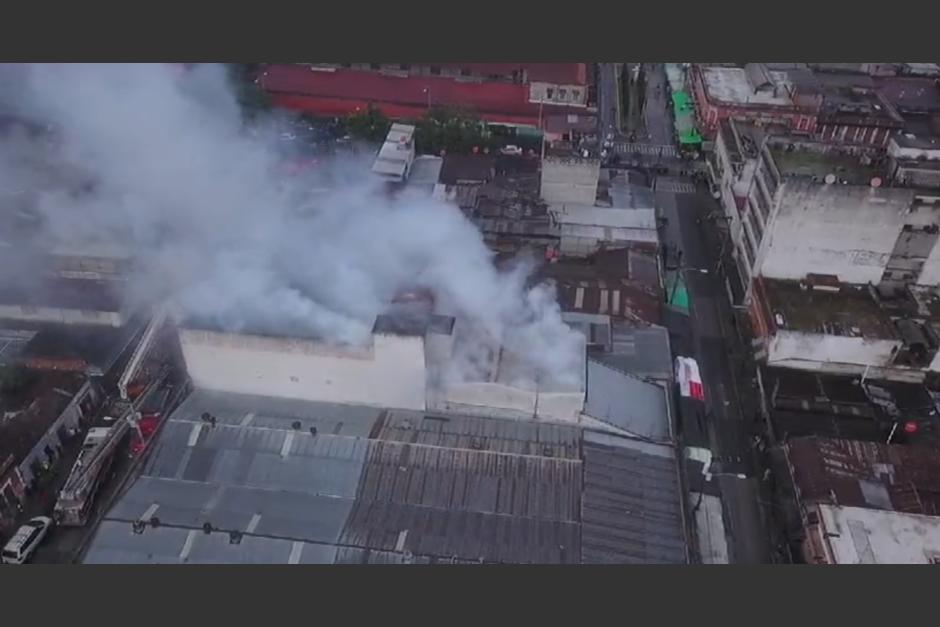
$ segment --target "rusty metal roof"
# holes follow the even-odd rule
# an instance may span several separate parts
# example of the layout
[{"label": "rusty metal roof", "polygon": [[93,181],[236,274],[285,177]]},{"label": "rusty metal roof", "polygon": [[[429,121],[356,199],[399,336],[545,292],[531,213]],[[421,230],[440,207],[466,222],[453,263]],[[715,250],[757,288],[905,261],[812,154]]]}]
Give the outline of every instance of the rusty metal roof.
[{"label": "rusty metal roof", "polygon": [[792,440],[785,446],[797,494],[803,504],[823,503],[879,509],[918,514],[940,515],[940,450],[930,447],[890,445],[874,442],[809,437]]}]

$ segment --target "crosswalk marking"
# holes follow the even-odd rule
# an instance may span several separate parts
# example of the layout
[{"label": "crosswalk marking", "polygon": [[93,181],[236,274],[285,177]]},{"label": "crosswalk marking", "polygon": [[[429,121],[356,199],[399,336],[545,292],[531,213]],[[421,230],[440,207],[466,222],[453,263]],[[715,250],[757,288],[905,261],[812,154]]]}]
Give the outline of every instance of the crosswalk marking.
[{"label": "crosswalk marking", "polygon": [[638,154],[650,156],[658,156],[674,158],[679,155],[675,147],[670,145],[658,145],[622,142],[616,142],[612,148],[619,154],[624,155],[629,155]]},{"label": "crosswalk marking", "polygon": [[658,192],[681,193],[694,193],[696,189],[695,185],[691,183],[674,179],[674,178],[659,177],[655,179],[654,190]]}]

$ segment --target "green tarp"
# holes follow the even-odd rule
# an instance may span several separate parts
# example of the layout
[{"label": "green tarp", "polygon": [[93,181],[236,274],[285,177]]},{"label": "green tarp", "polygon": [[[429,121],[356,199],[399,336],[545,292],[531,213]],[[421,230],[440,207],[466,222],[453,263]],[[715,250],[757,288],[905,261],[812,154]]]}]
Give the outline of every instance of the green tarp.
[{"label": "green tarp", "polygon": [[693,108],[692,100],[687,92],[683,91],[674,91],[672,94],[672,98],[674,109],[676,113],[691,111]]},{"label": "green tarp", "polygon": [[674,271],[666,276],[666,296],[668,305],[684,313],[689,313],[690,307],[690,297],[684,280],[680,273]]}]

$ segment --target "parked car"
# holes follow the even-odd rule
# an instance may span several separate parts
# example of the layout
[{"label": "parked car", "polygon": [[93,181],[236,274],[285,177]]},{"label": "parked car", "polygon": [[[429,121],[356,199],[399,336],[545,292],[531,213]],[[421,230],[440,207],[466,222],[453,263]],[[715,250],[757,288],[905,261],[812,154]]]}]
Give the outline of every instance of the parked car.
[{"label": "parked car", "polygon": [[500,149],[500,153],[506,155],[520,156],[523,154],[523,150],[521,147],[514,145],[506,145]]},{"label": "parked car", "polygon": [[2,551],[2,562],[9,564],[22,564],[27,561],[47,534],[53,524],[53,520],[45,516],[38,516],[31,519],[17,530],[13,537],[7,542]]}]

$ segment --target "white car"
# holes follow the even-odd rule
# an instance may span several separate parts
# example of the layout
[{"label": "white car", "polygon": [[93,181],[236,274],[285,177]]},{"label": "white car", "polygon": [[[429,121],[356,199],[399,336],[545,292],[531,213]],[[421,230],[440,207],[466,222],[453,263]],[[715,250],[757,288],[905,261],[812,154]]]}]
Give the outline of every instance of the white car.
[{"label": "white car", "polygon": [[31,519],[17,530],[13,537],[7,542],[2,551],[2,562],[9,564],[24,564],[33,553],[47,534],[54,522],[51,518],[44,516],[38,516]]},{"label": "white car", "polygon": [[523,150],[521,147],[514,145],[507,145],[500,149],[501,154],[508,155],[519,156],[523,154]]}]

